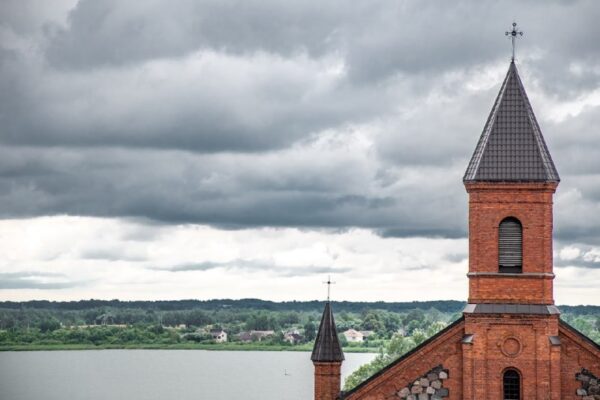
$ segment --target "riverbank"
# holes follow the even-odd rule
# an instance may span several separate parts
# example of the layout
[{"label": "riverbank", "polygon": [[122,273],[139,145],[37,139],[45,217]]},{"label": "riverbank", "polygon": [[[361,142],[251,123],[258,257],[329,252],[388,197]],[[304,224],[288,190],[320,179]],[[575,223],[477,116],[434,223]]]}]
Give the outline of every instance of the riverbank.
[{"label": "riverbank", "polygon": [[[279,345],[236,344],[238,343],[224,344],[206,344],[184,343],[178,343],[176,344],[103,344],[99,345],[87,344],[44,344],[22,345],[6,345],[0,346],[0,352],[7,351],[53,351],[76,350],[92,350],[123,349],[164,350],[199,350],[222,351],[281,351],[308,352],[312,351],[312,346],[309,344],[293,346]],[[347,353],[377,353],[380,349],[368,347],[346,347],[342,350]]]}]

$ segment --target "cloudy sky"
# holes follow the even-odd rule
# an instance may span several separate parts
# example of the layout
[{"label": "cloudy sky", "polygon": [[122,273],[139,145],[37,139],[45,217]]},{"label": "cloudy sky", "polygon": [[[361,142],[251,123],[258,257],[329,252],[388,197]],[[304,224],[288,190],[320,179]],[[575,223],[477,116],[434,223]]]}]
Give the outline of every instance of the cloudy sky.
[{"label": "cloudy sky", "polygon": [[596,1],[394,1],[152,0],[141,2],[118,0],[3,0],[0,4],[0,300],[110,298],[131,299],[235,298],[252,297],[281,300],[324,298],[326,275],[334,276],[334,299],[399,301],[467,298],[467,198],[461,179],[510,61],[510,41],[503,35],[515,18],[525,33],[517,48],[518,67],[562,180],[555,198],[555,245],[556,299],[559,304],[600,304],[600,3]]}]

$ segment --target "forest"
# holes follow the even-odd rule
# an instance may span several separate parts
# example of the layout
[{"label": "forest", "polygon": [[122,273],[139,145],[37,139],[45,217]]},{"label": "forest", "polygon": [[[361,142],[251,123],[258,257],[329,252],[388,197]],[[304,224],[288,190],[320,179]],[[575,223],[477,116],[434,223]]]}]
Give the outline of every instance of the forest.
[{"label": "forest", "polygon": [[[0,302],[0,350],[17,350],[59,348],[126,348],[135,347],[241,349],[245,348],[310,350],[315,337],[324,303],[317,301],[274,302],[255,299],[225,300],[142,301],[90,300],[71,302],[30,301],[26,302]],[[384,352],[392,357],[405,351],[407,347],[417,345],[459,317],[465,303],[456,301],[430,301],[397,303],[375,302],[332,302],[340,339],[347,351],[371,351]],[[561,306],[562,318],[594,340],[600,342],[600,306]],[[365,340],[350,343],[342,333],[350,329],[365,332]],[[216,341],[210,332],[221,330],[227,333],[227,341]]]}]

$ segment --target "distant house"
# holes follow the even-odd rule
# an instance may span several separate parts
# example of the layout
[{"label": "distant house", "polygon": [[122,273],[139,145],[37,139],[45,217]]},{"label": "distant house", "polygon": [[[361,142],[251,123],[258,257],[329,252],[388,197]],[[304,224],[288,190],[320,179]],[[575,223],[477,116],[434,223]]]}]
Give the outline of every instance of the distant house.
[{"label": "distant house", "polygon": [[288,342],[294,345],[300,343],[304,340],[304,336],[300,335],[298,331],[289,331],[284,333],[284,335],[283,339]]},{"label": "distant house", "polygon": [[250,332],[254,340],[254,337],[256,341],[261,341],[266,338],[274,336],[275,332],[272,330],[263,330],[265,331],[257,330],[250,331]]},{"label": "distant house", "polygon": [[216,330],[211,330],[210,333],[211,337],[212,335],[212,339],[219,343],[227,342],[227,333],[224,331],[220,329]]},{"label": "distant house", "polygon": [[349,329],[342,333],[346,339],[349,343],[359,343],[363,342],[364,337],[362,333],[353,329]]},{"label": "distant house", "polygon": [[240,332],[238,335],[239,341],[241,342],[248,343],[253,341],[253,339],[252,334],[248,331],[244,331],[246,332]]},{"label": "distant house", "polygon": [[238,336],[239,340],[246,343],[251,342],[261,341],[266,338],[274,336],[275,332],[272,330],[264,330],[266,331],[258,330],[252,330],[250,331],[244,331],[239,333]]},{"label": "distant house", "polygon": [[375,332],[371,330],[363,330],[359,332],[363,335],[363,339],[367,339],[371,336],[375,334]]}]

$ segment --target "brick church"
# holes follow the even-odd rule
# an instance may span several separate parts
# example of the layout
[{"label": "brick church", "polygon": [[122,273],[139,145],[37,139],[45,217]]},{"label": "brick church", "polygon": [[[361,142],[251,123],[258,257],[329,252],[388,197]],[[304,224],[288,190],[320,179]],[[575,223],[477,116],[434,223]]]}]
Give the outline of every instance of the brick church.
[{"label": "brick church", "polygon": [[338,341],[331,305],[327,301],[311,358],[314,365],[314,400],[386,400],[390,399],[427,400],[451,399],[488,400],[569,399],[600,400],[600,346],[560,319],[560,312],[554,304],[553,291],[553,196],[559,183],[559,177],[530,104],[513,59],[463,178],[469,200],[469,298],[462,317],[349,392],[340,392],[340,371],[344,356]]}]

